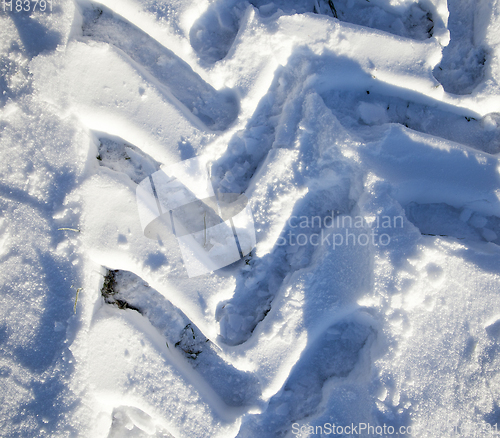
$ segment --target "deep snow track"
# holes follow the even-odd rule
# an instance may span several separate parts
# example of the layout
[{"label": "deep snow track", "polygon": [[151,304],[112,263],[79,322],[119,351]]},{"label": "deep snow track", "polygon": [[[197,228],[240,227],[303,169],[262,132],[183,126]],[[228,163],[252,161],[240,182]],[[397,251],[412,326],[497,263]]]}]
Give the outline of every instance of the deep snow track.
[{"label": "deep snow track", "polygon": [[[28,285],[32,313],[22,318],[21,291],[8,285],[5,296],[5,329],[0,328],[4,356],[1,374],[17,392],[2,408],[10,436],[167,437],[291,437],[299,427],[326,423],[413,426],[417,436],[453,436],[453,426],[482,428],[497,422],[500,390],[496,370],[499,364],[500,200],[500,102],[496,2],[477,1],[470,21],[471,2],[459,1],[448,7],[443,0],[425,2],[347,1],[265,1],[107,0],[101,3],[82,1],[62,4],[52,15],[0,16],[16,37],[2,32],[1,138],[5,150],[21,143],[20,155],[3,152],[1,203],[6,220],[0,223],[7,240],[2,241],[3,284],[20,284],[23,276],[41,277]],[[253,211],[258,245],[246,258],[209,275],[188,279],[175,237],[148,239],[143,235],[135,202],[136,185],[163,166],[204,154],[210,158],[212,183],[218,193],[246,193]],[[352,241],[332,244],[347,229],[324,226],[332,216],[348,223],[362,217],[362,225],[348,228]],[[42,400],[57,400],[61,400],[37,419]],[[386,241],[359,242],[375,233],[386,235]],[[44,35],[39,45],[28,45],[26,35]],[[50,125],[53,136],[28,124]],[[75,290],[80,287],[76,315],[72,315]],[[28,341],[19,342],[10,330],[16,328]],[[15,248],[33,248],[24,260]],[[72,227],[82,232],[61,234],[60,227]],[[21,223],[31,231],[24,236],[14,224]],[[45,234],[47,242],[35,240],[36,233]]]}]

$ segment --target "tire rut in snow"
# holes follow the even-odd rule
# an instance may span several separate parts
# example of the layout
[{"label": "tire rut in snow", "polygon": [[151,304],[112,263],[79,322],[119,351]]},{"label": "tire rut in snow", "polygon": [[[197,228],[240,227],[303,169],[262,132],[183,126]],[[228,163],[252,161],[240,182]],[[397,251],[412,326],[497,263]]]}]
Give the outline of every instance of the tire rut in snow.
[{"label": "tire rut in snow", "polygon": [[407,219],[415,225],[420,230],[421,234],[425,235],[455,238],[467,242],[491,242],[500,246],[500,218],[493,216],[486,216],[467,208],[459,209],[445,203],[433,204],[420,204],[413,202],[405,206],[405,212]]},{"label": "tire rut in snow", "polygon": [[325,395],[323,389],[329,380],[337,379],[337,384],[341,384],[347,380],[349,376],[360,362],[363,351],[369,347],[375,335],[374,331],[371,327],[355,322],[340,322],[331,326],[315,341],[304,351],[294,367],[281,391],[272,398],[265,413],[256,416],[242,426],[238,437],[262,436],[271,437],[283,437],[290,433],[292,424],[307,418],[310,420],[322,412],[320,405]]},{"label": "tire rut in snow", "polygon": [[155,160],[140,149],[132,145],[117,137],[112,138],[95,133],[99,142],[97,159],[100,166],[106,167],[114,171],[122,173],[128,176],[134,183],[139,184],[145,178],[159,170],[160,164]]},{"label": "tire rut in snow", "polygon": [[171,94],[210,129],[215,131],[227,129],[238,116],[239,104],[237,97],[231,90],[216,90],[192,70],[191,66],[179,58],[171,51],[163,46],[141,30],[110,10],[101,5],[85,11],[82,28],[84,37],[110,44],[123,52],[135,63],[150,75],[150,79],[161,87],[166,87]]},{"label": "tire rut in snow", "polygon": [[[310,13],[315,13],[337,18],[341,21],[379,30],[415,40],[425,40],[433,36],[434,20],[432,12],[421,2],[410,3],[405,10],[401,12],[389,7],[384,8],[364,0],[353,1],[345,0],[276,0],[272,2],[265,0],[251,0],[250,4],[258,10],[260,15],[264,19],[273,19],[283,14],[288,15]],[[191,45],[202,61],[209,65],[225,58],[230,50],[237,35],[244,12],[248,4],[246,1],[230,0],[221,0],[212,4],[194,24],[190,31],[190,41]]]},{"label": "tire rut in snow", "polygon": [[[397,123],[413,130],[459,143],[485,152],[494,154],[500,152],[500,130],[497,126],[491,127],[480,119],[475,119],[472,113],[461,115],[465,109],[444,105],[440,108],[435,108],[435,102],[425,104],[400,98],[382,94],[372,90],[358,91],[349,91],[331,90],[322,93],[322,98],[343,125],[344,127],[360,134],[368,139],[373,136],[378,126],[389,123]],[[499,114],[490,114],[484,117],[489,118],[495,122],[500,120]]]},{"label": "tire rut in snow", "polygon": [[447,92],[460,95],[469,94],[482,81],[488,54],[486,48],[474,43],[476,28],[475,19],[477,2],[472,0],[448,1],[449,18],[448,25],[450,32],[450,43],[443,50],[443,57],[439,65],[435,67],[433,74]]},{"label": "tire rut in snow", "polygon": [[181,310],[176,307],[143,280],[132,272],[120,270],[107,270],[107,274],[104,280],[102,294],[108,304],[115,305],[121,310],[130,309],[137,311],[151,323],[164,337],[167,347],[171,349],[177,349],[186,359],[186,366],[192,366],[228,406],[243,406],[253,403],[260,395],[260,386],[257,378],[250,373],[238,370],[221,358],[216,347]]}]

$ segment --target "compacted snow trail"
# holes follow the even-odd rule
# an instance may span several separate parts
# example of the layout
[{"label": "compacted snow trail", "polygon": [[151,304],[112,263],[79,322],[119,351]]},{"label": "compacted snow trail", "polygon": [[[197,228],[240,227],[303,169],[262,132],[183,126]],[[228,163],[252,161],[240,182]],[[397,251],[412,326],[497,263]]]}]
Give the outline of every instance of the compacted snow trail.
[{"label": "compacted snow trail", "polygon": [[[195,437],[390,436],[395,434],[422,437],[495,436],[500,413],[500,170],[499,7],[496,1],[288,0],[104,0],[52,1],[16,11],[16,1],[0,10],[0,142],[2,146],[0,193],[0,253],[3,313],[0,325],[0,372],[2,437]],[[177,163],[197,163],[198,156],[208,160],[207,175],[219,204],[231,194],[246,195],[253,217],[257,245],[250,252],[241,250],[244,242],[231,221],[241,259],[208,274],[192,277],[178,231],[191,223],[178,223],[156,234],[146,227],[137,204],[147,185],[157,217],[161,211],[165,187],[157,177]],[[207,233],[207,206],[203,204],[204,247],[219,248]]]}]

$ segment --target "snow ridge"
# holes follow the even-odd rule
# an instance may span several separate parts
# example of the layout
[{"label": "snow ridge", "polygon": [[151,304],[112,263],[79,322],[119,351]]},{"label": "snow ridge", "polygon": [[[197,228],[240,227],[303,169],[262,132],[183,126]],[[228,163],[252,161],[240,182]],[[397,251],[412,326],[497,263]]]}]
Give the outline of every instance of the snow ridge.
[{"label": "snow ridge", "polygon": [[[2,410],[7,436],[172,437],[270,437],[313,436],[316,426],[368,423],[374,426],[414,427],[414,436],[467,436],[466,427],[482,430],[497,424],[500,404],[497,374],[499,355],[500,136],[497,4],[493,0],[444,2],[338,0],[212,1],[105,0],[100,3],[81,0],[62,4],[50,14],[2,15],[0,57],[0,141],[2,145],[0,240],[4,314],[0,327]],[[174,234],[145,238],[134,201],[138,183],[166,166],[201,155],[209,157],[211,178],[216,194],[246,194],[253,212],[258,245],[240,261],[207,275],[189,279]]]}]

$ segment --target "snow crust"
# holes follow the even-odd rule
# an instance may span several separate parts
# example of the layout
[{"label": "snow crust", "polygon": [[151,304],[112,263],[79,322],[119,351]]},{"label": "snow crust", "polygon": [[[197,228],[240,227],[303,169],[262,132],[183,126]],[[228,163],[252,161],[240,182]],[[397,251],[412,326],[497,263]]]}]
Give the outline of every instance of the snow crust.
[{"label": "snow crust", "polygon": [[[0,381],[2,437],[315,437],[316,426],[368,423],[375,427],[412,428],[416,437],[493,436],[500,416],[500,111],[500,12],[497,0],[371,0],[251,0],[105,0],[98,2],[61,0],[48,11],[0,13],[0,303]],[[249,204],[232,225],[237,230],[248,228],[252,211],[256,238],[238,243],[244,257],[224,268],[191,279],[187,274],[184,255],[173,233],[145,235],[144,229],[156,216],[140,216],[162,204],[160,176],[188,159],[206,157],[214,191],[206,195],[245,194]],[[137,192],[152,205],[137,209]]]}]

